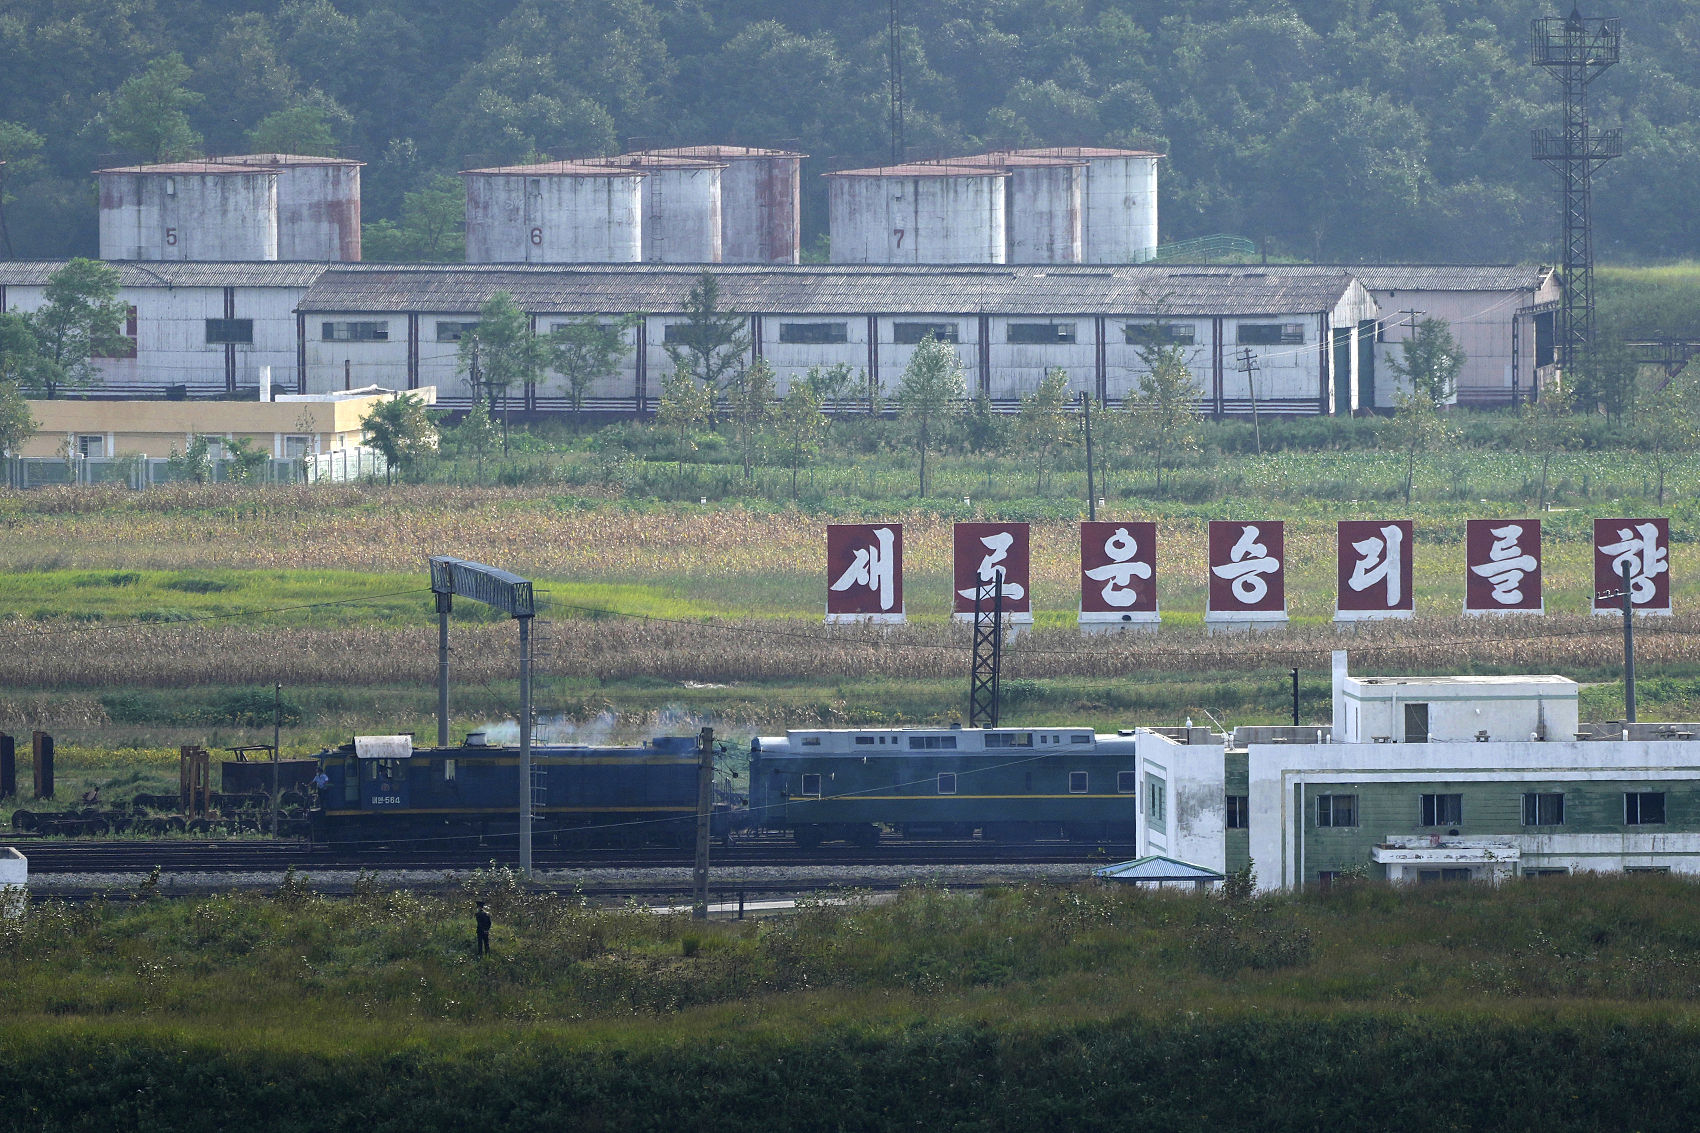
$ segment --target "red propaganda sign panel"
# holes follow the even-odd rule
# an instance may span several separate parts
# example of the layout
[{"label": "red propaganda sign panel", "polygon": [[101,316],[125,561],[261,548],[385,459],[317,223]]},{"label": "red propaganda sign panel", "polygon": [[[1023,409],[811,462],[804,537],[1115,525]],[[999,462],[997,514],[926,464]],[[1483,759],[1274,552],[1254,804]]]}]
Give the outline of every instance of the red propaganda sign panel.
[{"label": "red propaganda sign panel", "polygon": [[1212,614],[1281,613],[1285,612],[1284,573],[1284,523],[1280,521],[1237,522],[1229,521],[1210,521],[1208,529],[1208,612]]},{"label": "red propaganda sign panel", "polygon": [[1506,520],[1472,519],[1467,521],[1465,612],[1472,614],[1503,612],[1543,613],[1541,524],[1539,520]]},{"label": "red propaganda sign panel", "polygon": [[1156,523],[1147,521],[1099,521],[1081,523],[1081,614],[1086,615],[1101,615],[1154,614],[1158,611],[1156,591]]},{"label": "red propaganda sign panel", "polygon": [[833,524],[827,526],[827,621],[904,621],[902,582],[902,524]]},{"label": "red propaganda sign panel", "polygon": [[1639,519],[1596,519],[1594,523],[1595,613],[1622,612],[1622,597],[1602,598],[1603,594],[1622,594],[1624,567],[1628,568],[1632,608],[1643,613],[1670,613],[1669,522],[1665,517]]},{"label": "red propaganda sign panel", "polygon": [[1409,617],[1414,608],[1412,544],[1413,526],[1410,520],[1386,521],[1339,521],[1337,540],[1337,609],[1340,620],[1386,617]]},{"label": "red propaganda sign panel", "polygon": [[1029,525],[1024,522],[1000,523],[975,522],[954,524],[954,613],[972,616],[974,609],[977,582],[983,576],[1002,575],[1002,608],[1005,614],[1031,614]]}]

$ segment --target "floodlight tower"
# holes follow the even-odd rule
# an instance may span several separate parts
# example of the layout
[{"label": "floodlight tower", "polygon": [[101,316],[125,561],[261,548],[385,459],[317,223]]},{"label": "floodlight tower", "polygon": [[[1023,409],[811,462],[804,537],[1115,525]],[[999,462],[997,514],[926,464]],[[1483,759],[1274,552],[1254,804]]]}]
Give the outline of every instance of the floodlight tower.
[{"label": "floodlight tower", "polygon": [[1592,339],[1594,328],[1593,261],[1591,231],[1591,176],[1605,161],[1622,153],[1622,130],[1590,131],[1586,106],[1586,86],[1618,60],[1620,45],[1619,19],[1583,18],[1575,6],[1568,17],[1543,17],[1532,21],[1532,62],[1553,74],[1562,86],[1565,123],[1561,130],[1539,129],[1533,131],[1533,157],[1554,166],[1561,176],[1563,198],[1561,267],[1564,285],[1555,344],[1559,364],[1566,370]]}]

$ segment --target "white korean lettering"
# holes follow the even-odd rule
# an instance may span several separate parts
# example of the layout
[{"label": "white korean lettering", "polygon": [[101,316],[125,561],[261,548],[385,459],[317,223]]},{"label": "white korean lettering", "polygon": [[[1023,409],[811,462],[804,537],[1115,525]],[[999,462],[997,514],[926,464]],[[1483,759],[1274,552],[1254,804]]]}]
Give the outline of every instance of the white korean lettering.
[{"label": "white korean lettering", "polygon": [[882,527],[873,532],[875,544],[857,549],[852,563],[830,587],[833,592],[846,591],[859,586],[876,591],[880,610],[890,611],[893,607],[894,557],[893,550],[894,536],[891,529]]},{"label": "white korean lettering", "polygon": [[1153,577],[1150,563],[1132,561],[1138,552],[1137,542],[1126,529],[1118,527],[1103,546],[1103,551],[1113,561],[1086,571],[1085,576],[1093,580],[1106,583],[1101,592],[1104,602],[1113,607],[1133,606],[1138,600],[1138,594],[1131,584],[1134,578],[1149,580]]},{"label": "white korean lettering", "polygon": [[1398,606],[1402,597],[1400,570],[1403,533],[1399,526],[1390,523],[1380,529],[1381,535],[1352,543],[1359,556],[1347,584],[1355,591],[1362,592],[1379,583],[1385,584],[1385,605],[1390,609]]},{"label": "white korean lettering", "polygon": [[1280,561],[1271,556],[1266,546],[1260,540],[1260,529],[1253,524],[1242,527],[1242,534],[1229,552],[1229,562],[1212,568],[1212,572],[1220,578],[1232,581],[1232,592],[1237,600],[1248,605],[1262,601],[1269,588],[1262,575],[1278,573],[1282,567]]},{"label": "white korean lettering", "polygon": [[[1007,567],[1003,564],[1015,539],[1013,532],[1004,531],[981,537],[980,541],[988,550],[975,572],[975,579],[989,579],[995,577],[1002,580],[1002,592],[1004,597],[1012,601],[1021,601],[1025,595],[1025,588],[1021,583],[1008,581]],[[974,586],[957,591],[960,596],[970,599],[975,598],[977,592]]]},{"label": "white korean lettering", "polygon": [[1478,576],[1491,581],[1493,588],[1490,596],[1501,605],[1516,605],[1523,601],[1521,583],[1526,576],[1538,569],[1539,562],[1521,548],[1520,541],[1526,529],[1521,525],[1513,524],[1491,529],[1494,540],[1488,552],[1488,561],[1471,565],[1471,571]]},{"label": "white korean lettering", "polygon": [[1658,546],[1658,527],[1652,523],[1643,523],[1631,528],[1619,528],[1617,534],[1620,541],[1600,547],[1603,553],[1613,556],[1612,569],[1614,576],[1621,578],[1625,566],[1629,567],[1631,596],[1634,603],[1644,604],[1652,600],[1656,593],[1655,577],[1668,571],[1667,550]]}]

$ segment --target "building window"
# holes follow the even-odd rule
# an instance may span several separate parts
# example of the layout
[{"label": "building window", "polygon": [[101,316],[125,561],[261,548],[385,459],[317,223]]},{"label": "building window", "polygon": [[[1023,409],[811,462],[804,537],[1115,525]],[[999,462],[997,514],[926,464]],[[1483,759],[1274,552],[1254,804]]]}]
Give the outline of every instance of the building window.
[{"label": "building window", "polygon": [[1125,344],[1139,346],[1153,345],[1157,346],[1194,345],[1196,337],[1196,327],[1192,324],[1166,323],[1129,323],[1124,326]]},{"label": "building window", "polygon": [[989,748],[1005,748],[1018,747],[1029,748],[1033,746],[1033,733],[1029,732],[1019,733],[987,733],[984,738],[984,747]]},{"label": "building window", "polygon": [[1532,878],[1559,876],[1567,876],[1570,872],[1569,867],[1523,867],[1522,876]]},{"label": "building window", "polygon": [[322,340],[341,342],[377,342],[388,341],[388,321],[327,321],[322,323]]},{"label": "building window", "polygon": [[436,321],[436,342],[460,342],[467,334],[476,329],[479,324],[475,321]]},{"label": "building window", "polygon": [[1624,797],[1625,825],[1645,825],[1665,823],[1665,792],[1626,792]]},{"label": "building window", "polygon": [[76,452],[86,458],[101,458],[107,455],[106,450],[106,439],[104,435],[98,434],[91,435],[78,435],[75,440]]},{"label": "building window", "polygon": [[1423,794],[1421,798],[1421,807],[1420,824],[1427,827],[1442,826],[1456,826],[1461,824],[1461,794]]},{"label": "building window", "polygon": [[1628,873],[1649,874],[1669,874],[1671,871],[1671,867],[1667,865],[1661,866],[1626,866],[1624,872]]},{"label": "building window", "polygon": [[137,309],[134,305],[128,305],[126,313],[124,336],[123,342],[115,344],[112,350],[104,353],[95,352],[92,357],[120,359],[137,357],[137,326],[138,322]]},{"label": "building window", "polygon": [[1564,824],[1564,795],[1560,793],[1524,793],[1522,823],[1525,826],[1555,826]]},{"label": "building window", "polygon": [[1071,344],[1076,342],[1076,323],[1009,323],[1006,329],[1006,341],[1010,344]]},{"label": "building window", "polygon": [[1166,785],[1163,780],[1155,778],[1147,778],[1147,813],[1150,823],[1159,825],[1165,823],[1166,813]]},{"label": "building window", "polygon": [[206,319],[205,324],[205,344],[228,344],[251,345],[253,340],[253,319]]},{"label": "building window", "polygon": [[1069,773],[1069,790],[1071,794],[1084,794],[1088,792],[1088,773],[1083,771],[1075,771]]},{"label": "building window", "polygon": [[787,323],[781,322],[779,328],[778,341],[783,344],[839,344],[848,342],[847,322],[823,322]]},{"label": "building window", "polygon": [[955,773],[947,772],[940,772],[937,778],[937,792],[942,795],[955,795],[957,788],[957,777]]},{"label": "building window", "polygon": [[1302,345],[1305,341],[1305,329],[1303,323],[1240,323],[1237,328],[1237,345]]},{"label": "building window", "polygon": [[1339,881],[1342,875],[1342,871],[1329,871],[1325,870],[1317,872],[1318,889],[1327,890]]},{"label": "building window", "polygon": [[934,750],[955,749],[957,745],[956,736],[910,736],[908,742],[909,750]]},{"label": "building window", "polygon": [[1322,827],[1353,827],[1357,825],[1357,796],[1353,794],[1331,794],[1317,796],[1317,826]]},{"label": "building window", "polygon": [[896,322],[893,326],[893,343],[900,345],[917,345],[930,335],[937,342],[955,344],[960,342],[960,333],[958,323]]},{"label": "building window", "polygon": [[1137,792],[1137,773],[1133,771],[1119,771],[1117,775],[1117,792],[1121,794],[1131,794]]},{"label": "building window", "polygon": [[1403,705],[1404,727],[1404,743],[1427,743],[1429,739],[1429,703],[1407,703]]},{"label": "building window", "polygon": [[1247,829],[1249,825],[1249,796],[1226,795],[1225,825],[1226,829]]},{"label": "building window", "polygon": [[284,460],[296,460],[301,459],[311,454],[313,445],[313,437],[309,435],[286,435],[283,439],[282,450]]},{"label": "building window", "polygon": [[1464,881],[1471,881],[1471,870],[1466,867],[1449,867],[1438,869],[1427,869],[1419,870],[1419,883],[1430,883]]},{"label": "building window", "polygon": [[821,775],[817,773],[808,773],[801,776],[801,795],[807,797],[819,797],[821,793]]}]

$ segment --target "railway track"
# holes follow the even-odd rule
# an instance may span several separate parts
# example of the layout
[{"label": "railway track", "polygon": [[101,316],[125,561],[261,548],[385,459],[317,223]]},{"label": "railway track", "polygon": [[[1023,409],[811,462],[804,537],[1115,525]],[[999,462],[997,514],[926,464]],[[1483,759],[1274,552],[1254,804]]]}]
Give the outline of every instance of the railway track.
[{"label": "railway track", "polygon": [[[171,873],[271,873],[294,868],[299,872],[377,870],[470,870],[514,865],[514,851],[497,845],[425,852],[403,848],[375,848],[356,854],[289,840],[90,840],[60,841],[36,839],[23,845],[32,874],[148,873],[155,867]],[[810,867],[1088,864],[1121,861],[1135,853],[1131,846],[1054,842],[1019,844],[891,841],[871,849],[828,847],[805,852],[781,840],[755,839],[712,848],[711,858],[716,869],[744,867]],[[655,848],[606,850],[538,850],[534,855],[534,868],[539,871],[566,869],[659,869],[691,867],[692,856],[689,850]]]}]

